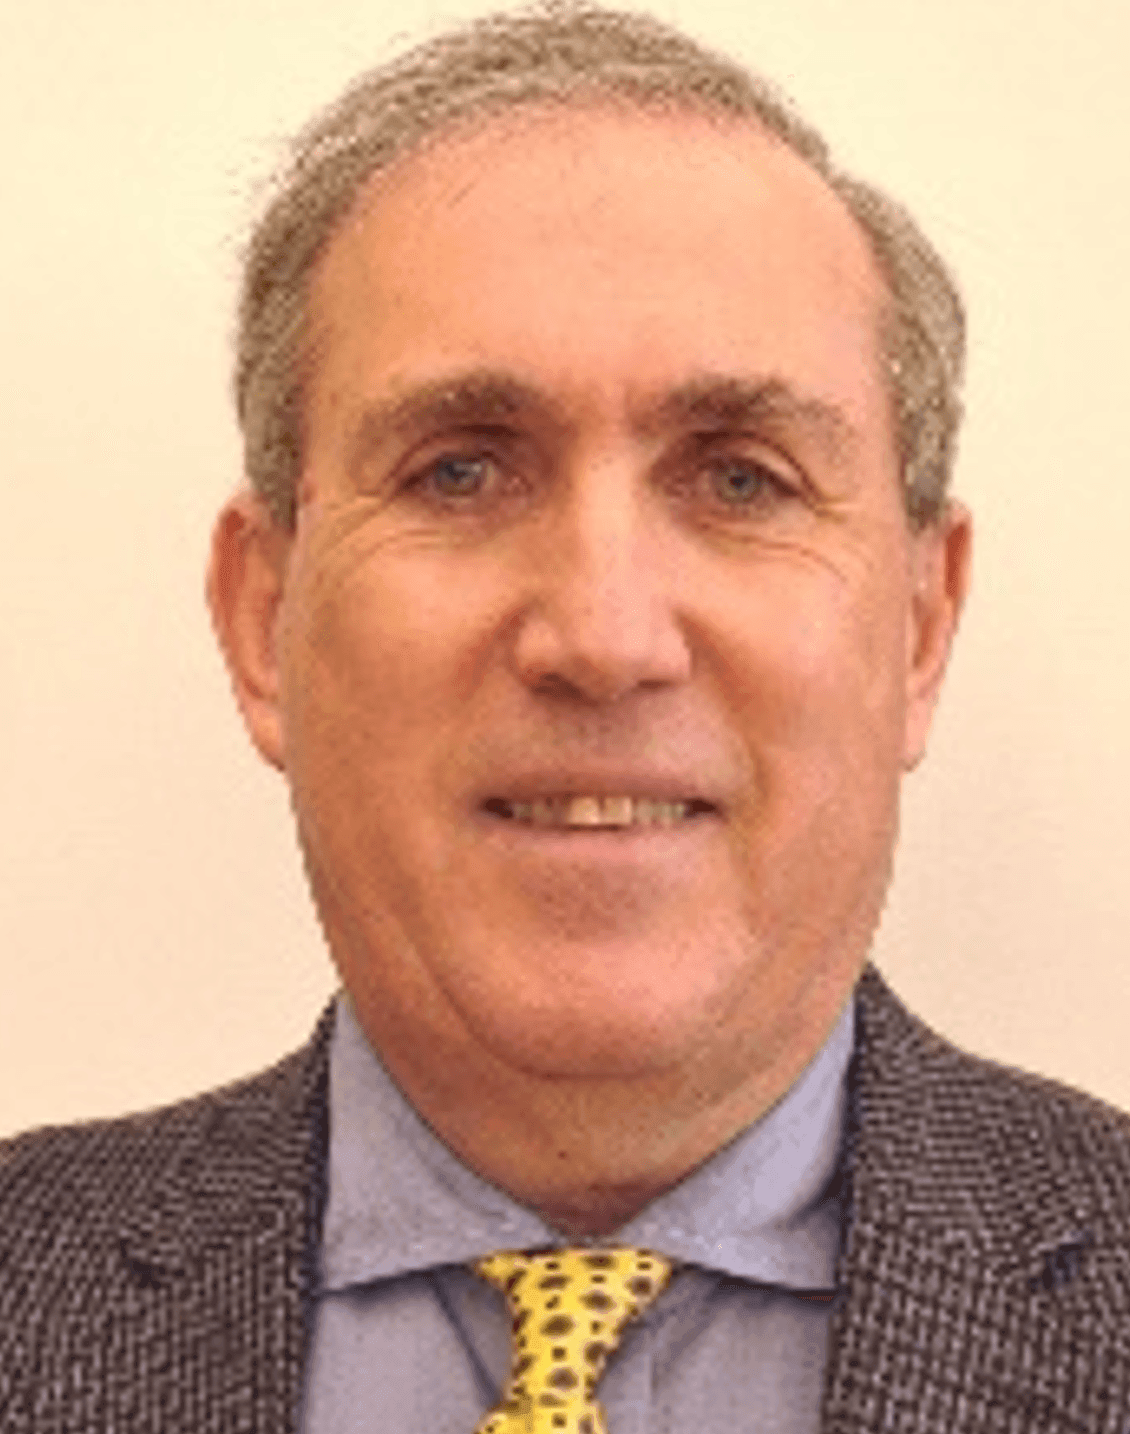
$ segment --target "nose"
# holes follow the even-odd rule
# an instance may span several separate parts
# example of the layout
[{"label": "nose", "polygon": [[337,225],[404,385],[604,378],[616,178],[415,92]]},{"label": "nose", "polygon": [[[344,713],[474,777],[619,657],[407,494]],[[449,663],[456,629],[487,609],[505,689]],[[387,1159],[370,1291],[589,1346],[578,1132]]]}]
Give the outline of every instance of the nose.
[{"label": "nose", "polygon": [[522,681],[539,693],[570,695],[594,704],[610,704],[637,690],[662,688],[684,682],[691,673],[691,653],[678,609],[677,551],[659,516],[637,492],[629,475],[596,469],[576,485],[530,555],[535,570],[531,599],[521,615],[513,655]]}]

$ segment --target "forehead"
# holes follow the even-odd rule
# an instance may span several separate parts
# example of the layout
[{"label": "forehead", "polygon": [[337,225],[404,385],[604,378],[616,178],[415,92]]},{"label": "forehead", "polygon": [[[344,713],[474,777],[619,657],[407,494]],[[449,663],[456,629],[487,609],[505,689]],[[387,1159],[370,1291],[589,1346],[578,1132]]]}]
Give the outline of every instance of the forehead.
[{"label": "forehead", "polygon": [[369,181],[327,248],[311,286],[311,317],[322,365],[363,385],[392,374],[407,383],[449,366],[506,366],[523,378],[596,391],[614,386],[649,393],[693,373],[759,374],[798,380],[806,390],[877,372],[878,320],[885,293],[864,234],[831,188],[788,148],[749,122],[721,122],[696,115],[568,107],[513,111],[436,138]]}]

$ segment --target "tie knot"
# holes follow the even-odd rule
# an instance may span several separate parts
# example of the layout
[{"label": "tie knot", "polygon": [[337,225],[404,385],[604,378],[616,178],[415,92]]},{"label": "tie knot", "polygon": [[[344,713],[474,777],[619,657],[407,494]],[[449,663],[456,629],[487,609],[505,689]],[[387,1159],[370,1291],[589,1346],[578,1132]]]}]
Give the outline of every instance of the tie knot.
[{"label": "tie knot", "polygon": [[477,1434],[560,1434],[602,1434],[606,1427],[600,1406],[593,1397],[596,1383],[625,1326],[647,1308],[667,1284],[672,1272],[671,1262],[649,1251],[628,1247],[564,1249],[535,1252],[499,1252],[478,1262],[473,1269],[505,1294],[511,1318],[512,1360],[510,1380],[500,1407],[480,1425]]}]

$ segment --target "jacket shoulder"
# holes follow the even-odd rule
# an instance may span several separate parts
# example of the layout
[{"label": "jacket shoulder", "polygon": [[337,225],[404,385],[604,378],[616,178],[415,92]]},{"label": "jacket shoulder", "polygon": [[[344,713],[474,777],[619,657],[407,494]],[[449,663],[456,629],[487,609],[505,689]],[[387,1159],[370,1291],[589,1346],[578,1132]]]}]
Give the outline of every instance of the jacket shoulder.
[{"label": "jacket shoulder", "polygon": [[997,1434],[1004,1429],[1044,1434],[1122,1429],[1130,1402],[1130,1346],[1125,1313],[1130,1307],[1130,1122],[1122,1112],[1064,1085],[964,1053],[908,1012],[871,968],[856,987],[857,1034],[851,1072],[838,1299],[832,1317],[822,1427],[844,1434],[897,1429],[918,1434]]},{"label": "jacket shoulder", "polygon": [[212,1429],[291,1429],[301,1387],[307,1298],[313,1277],[313,1245],[324,1187],[328,1053],[334,1013],[331,1005],[307,1045],[259,1075],[166,1107],[122,1118],[31,1131],[0,1145],[0,1423],[14,1434],[160,1429],[165,1434]]},{"label": "jacket shoulder", "polygon": [[872,969],[861,980],[857,994],[858,1035],[854,1085],[856,1134],[867,1153],[869,1172],[888,1185],[898,1185],[910,1216],[920,1215],[953,1235],[962,1229],[990,1242],[1011,1243],[1019,1233],[1102,1227],[1109,1238],[1130,1245],[1130,1114],[1066,1084],[967,1053],[936,1033],[903,1006]]},{"label": "jacket shoulder", "polygon": [[66,1241],[113,1239],[140,1218],[152,1225],[155,1202],[172,1218],[168,1203],[177,1185],[207,1183],[212,1170],[222,1170],[226,1190],[217,1192],[223,1212],[230,1218],[236,1205],[247,1207],[295,1164],[295,1148],[309,1146],[310,1119],[325,1079],[334,1008],[329,1006],[308,1042],[264,1071],[167,1106],[120,1117],[33,1129],[0,1142],[0,1278],[11,1259],[35,1259],[34,1247]]}]

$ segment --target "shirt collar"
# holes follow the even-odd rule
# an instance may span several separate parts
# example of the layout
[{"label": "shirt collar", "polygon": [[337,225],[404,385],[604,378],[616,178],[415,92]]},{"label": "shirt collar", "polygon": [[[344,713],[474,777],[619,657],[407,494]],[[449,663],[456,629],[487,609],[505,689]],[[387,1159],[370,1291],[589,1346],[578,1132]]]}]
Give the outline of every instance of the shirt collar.
[{"label": "shirt collar", "polygon": [[[328,1291],[442,1265],[468,1263],[494,1250],[560,1246],[565,1238],[528,1209],[463,1165],[416,1113],[373,1052],[344,993],[340,995],[330,1055],[328,1195],[321,1247],[321,1286]],[[850,1000],[827,1041],[783,1098],[771,1110],[603,1243],[644,1245],[672,1258],[751,1280],[806,1290],[832,1289],[838,1248],[838,1202],[830,1190],[843,1137],[846,1071],[853,1047],[854,1005]]]}]

